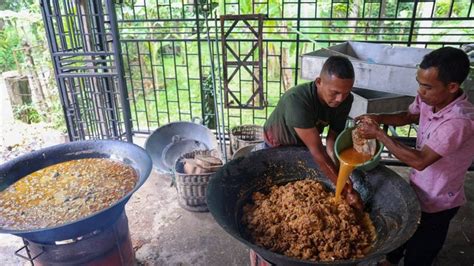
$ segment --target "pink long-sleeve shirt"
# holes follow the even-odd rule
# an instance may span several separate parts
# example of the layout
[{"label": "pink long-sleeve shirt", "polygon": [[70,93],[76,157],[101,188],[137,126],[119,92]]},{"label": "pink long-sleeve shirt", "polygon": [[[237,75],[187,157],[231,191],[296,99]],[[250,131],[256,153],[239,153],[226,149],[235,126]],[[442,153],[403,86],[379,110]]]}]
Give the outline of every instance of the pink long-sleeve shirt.
[{"label": "pink long-sleeve shirt", "polygon": [[432,213],[452,208],[463,205],[466,201],[464,190],[464,181],[467,170],[473,161],[474,155],[474,106],[469,101],[465,93],[459,97],[441,110],[435,113],[433,111],[433,107],[422,102],[419,96],[416,97],[414,102],[409,106],[409,112],[413,114],[420,114],[419,128],[417,134],[417,139],[416,148],[420,150],[426,145],[443,157],[422,171],[412,170],[410,176],[410,183],[414,189],[419,199],[422,211]]}]

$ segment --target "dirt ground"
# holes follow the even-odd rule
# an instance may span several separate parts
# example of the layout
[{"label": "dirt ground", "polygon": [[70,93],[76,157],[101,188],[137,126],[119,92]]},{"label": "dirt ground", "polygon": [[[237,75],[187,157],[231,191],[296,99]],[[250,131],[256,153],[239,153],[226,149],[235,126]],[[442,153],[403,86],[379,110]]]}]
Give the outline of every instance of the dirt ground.
[{"label": "dirt ground", "polygon": [[32,124],[27,124],[14,120],[16,121],[7,122],[0,125],[0,150],[2,151],[0,155],[0,164],[5,162],[18,156],[44,147],[66,142],[67,138],[66,134],[54,129],[50,126],[44,123]]}]

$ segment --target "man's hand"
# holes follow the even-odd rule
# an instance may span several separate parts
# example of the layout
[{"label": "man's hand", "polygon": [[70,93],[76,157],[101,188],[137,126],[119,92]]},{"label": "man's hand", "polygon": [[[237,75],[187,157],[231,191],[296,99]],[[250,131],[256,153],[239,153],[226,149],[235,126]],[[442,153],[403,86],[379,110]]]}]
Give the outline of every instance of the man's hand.
[{"label": "man's hand", "polygon": [[[337,168],[328,155],[323,147],[319,134],[318,130],[315,128],[310,129],[306,129],[294,128],[301,140],[303,141],[310,151],[315,161],[320,167],[323,173],[336,185],[338,173]],[[357,209],[362,210],[363,208],[363,204],[358,192],[354,190],[350,181],[345,186],[342,192],[342,194],[348,203],[348,204]]]},{"label": "man's hand", "polygon": [[379,125],[375,120],[369,119],[363,119],[358,126],[358,131],[361,137],[367,139],[378,139],[379,133],[383,132]]},{"label": "man's hand", "polygon": [[342,192],[342,194],[344,197],[344,198],[349,205],[358,210],[363,210],[364,206],[362,201],[358,192],[353,189],[352,184],[348,183],[350,184],[346,184]]},{"label": "man's hand", "polygon": [[380,118],[380,116],[376,114],[363,114],[365,115],[361,115],[355,118],[354,119],[355,123],[357,124],[357,123],[369,120],[375,121],[378,125],[379,124],[381,123]]}]

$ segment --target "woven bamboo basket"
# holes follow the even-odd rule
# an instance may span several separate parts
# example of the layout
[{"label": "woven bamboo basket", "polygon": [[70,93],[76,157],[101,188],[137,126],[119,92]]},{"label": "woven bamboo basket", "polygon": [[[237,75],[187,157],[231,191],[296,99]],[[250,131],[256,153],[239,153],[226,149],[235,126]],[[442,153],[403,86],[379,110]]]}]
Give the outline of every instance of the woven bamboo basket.
[{"label": "woven bamboo basket", "polygon": [[230,133],[231,147],[231,151],[233,155],[237,150],[246,146],[258,144],[264,142],[263,133],[263,127],[256,125],[243,125],[237,126],[232,128]]},{"label": "woven bamboo basket", "polygon": [[189,211],[202,212],[208,211],[206,199],[207,187],[210,177],[215,173],[189,174],[184,174],[184,159],[193,159],[197,154],[210,155],[217,157],[219,156],[215,150],[211,151],[208,150],[204,151],[198,150],[183,155],[176,161],[175,172],[175,179],[178,196],[178,202],[181,207]]}]

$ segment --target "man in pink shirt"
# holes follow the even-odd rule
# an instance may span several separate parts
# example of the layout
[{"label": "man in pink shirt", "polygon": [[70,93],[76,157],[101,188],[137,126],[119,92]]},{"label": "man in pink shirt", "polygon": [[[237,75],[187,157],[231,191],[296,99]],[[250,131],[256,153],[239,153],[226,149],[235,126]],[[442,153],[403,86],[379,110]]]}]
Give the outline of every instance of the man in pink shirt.
[{"label": "man in pink shirt", "polygon": [[[410,106],[408,111],[394,114],[369,114],[356,118],[369,117],[361,122],[361,133],[364,138],[375,138],[382,142],[398,159],[413,168],[410,175],[410,184],[416,193],[420,203],[422,212],[421,221],[415,234],[403,245],[387,255],[385,263],[398,264],[399,260],[404,257],[404,266],[417,265],[431,265],[444,243],[451,219],[455,216],[460,206],[466,202],[464,191],[464,185],[465,175],[474,158],[474,106],[468,101],[467,96],[460,87],[469,72],[469,61],[467,56],[462,50],[450,47],[444,47],[433,51],[425,56],[418,69],[416,78],[419,84],[418,94],[415,100]],[[379,124],[400,126],[412,123],[419,123],[415,148],[408,147],[389,136],[380,128]]]}]

